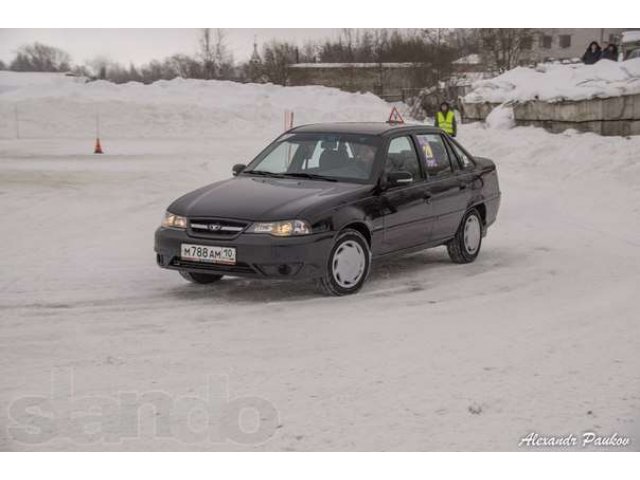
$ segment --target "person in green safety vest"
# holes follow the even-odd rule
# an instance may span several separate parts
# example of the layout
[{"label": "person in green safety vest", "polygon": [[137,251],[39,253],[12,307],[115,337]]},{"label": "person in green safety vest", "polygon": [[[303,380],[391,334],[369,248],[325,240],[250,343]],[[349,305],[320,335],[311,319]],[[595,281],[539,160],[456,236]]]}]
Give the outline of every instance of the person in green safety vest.
[{"label": "person in green safety vest", "polygon": [[435,119],[435,126],[443,130],[448,134],[453,137],[455,137],[457,132],[457,128],[455,116],[454,112],[450,108],[448,102],[442,102],[439,110],[436,114]]}]

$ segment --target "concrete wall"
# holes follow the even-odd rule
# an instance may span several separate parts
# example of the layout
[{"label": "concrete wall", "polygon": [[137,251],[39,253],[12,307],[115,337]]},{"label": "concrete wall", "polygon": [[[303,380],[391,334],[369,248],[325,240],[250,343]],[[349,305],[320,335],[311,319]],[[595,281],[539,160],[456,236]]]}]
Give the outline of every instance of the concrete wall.
[{"label": "concrete wall", "polygon": [[[640,135],[640,94],[578,101],[566,101],[553,103],[540,101],[531,101],[514,104],[513,108],[515,121],[518,126],[530,125],[539,126],[555,133],[571,128],[581,131],[586,131],[608,136]],[[464,121],[483,121],[497,104],[483,103],[463,104]]]},{"label": "concrete wall", "polygon": [[466,103],[462,102],[462,106],[461,111],[463,122],[467,122],[484,121],[491,111],[500,104],[496,103],[491,103],[487,102],[481,103]]},{"label": "concrete wall", "polygon": [[320,85],[337,88],[347,91],[356,92],[371,92],[387,100],[396,101],[403,99],[403,91],[409,90],[416,86],[416,81],[425,73],[421,71],[421,66],[401,63],[397,64],[297,64],[290,65],[288,71],[288,85]]},{"label": "concrete wall", "polygon": [[543,128],[552,133],[560,133],[570,128],[579,131],[586,132],[590,132],[605,136],[621,136],[640,135],[640,120],[608,121],[572,122],[534,121],[521,120],[515,122],[520,126],[525,126],[529,125]]},{"label": "concrete wall", "polygon": [[519,120],[549,120],[569,122],[576,122],[622,120],[640,120],[640,94],[587,100],[555,102],[532,101],[519,103],[514,106],[514,113]]}]

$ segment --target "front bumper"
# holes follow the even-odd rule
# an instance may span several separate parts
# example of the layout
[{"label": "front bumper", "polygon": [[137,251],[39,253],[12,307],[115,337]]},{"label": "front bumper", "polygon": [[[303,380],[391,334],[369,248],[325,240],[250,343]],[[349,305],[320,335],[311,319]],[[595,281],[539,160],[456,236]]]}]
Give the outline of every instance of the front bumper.
[{"label": "front bumper", "polygon": [[[215,239],[190,236],[186,231],[159,227],[155,233],[155,249],[157,262],[160,267],[174,270],[260,278],[294,278],[298,279],[319,277],[323,275],[333,242],[333,233],[327,233],[281,238],[265,234],[255,234],[243,233],[232,239]],[[187,243],[210,246],[236,247],[236,265],[226,265],[186,261],[180,260],[180,248],[182,243]]]}]

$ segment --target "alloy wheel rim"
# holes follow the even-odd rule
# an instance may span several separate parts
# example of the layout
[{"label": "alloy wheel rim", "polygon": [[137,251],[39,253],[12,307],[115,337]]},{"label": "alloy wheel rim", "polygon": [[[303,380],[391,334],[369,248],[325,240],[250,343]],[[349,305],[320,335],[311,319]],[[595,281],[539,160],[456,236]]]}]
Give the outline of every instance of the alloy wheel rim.
[{"label": "alloy wheel rim", "polygon": [[464,230],[464,243],[466,251],[470,254],[474,254],[478,250],[480,242],[481,236],[481,230],[480,223],[478,217],[474,215],[470,215],[467,219],[465,223]]},{"label": "alloy wheel rim", "polygon": [[348,240],[344,242],[335,250],[332,261],[332,271],[333,277],[337,284],[343,288],[353,288],[361,279],[365,271],[366,259],[364,250],[358,242],[352,240]]}]

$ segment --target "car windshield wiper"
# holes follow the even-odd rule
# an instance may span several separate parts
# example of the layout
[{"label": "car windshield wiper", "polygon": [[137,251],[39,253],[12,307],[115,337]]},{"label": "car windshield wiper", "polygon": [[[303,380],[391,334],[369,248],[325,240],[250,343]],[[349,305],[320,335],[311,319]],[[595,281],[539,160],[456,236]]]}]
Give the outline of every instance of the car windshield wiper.
[{"label": "car windshield wiper", "polygon": [[243,175],[244,173],[256,175],[267,176],[279,178],[283,178],[283,175],[281,174],[276,173],[267,171],[257,170],[246,170],[242,171]]},{"label": "car windshield wiper", "polygon": [[315,179],[333,182],[337,182],[338,179],[317,174],[301,172],[292,172],[290,173],[285,173],[282,175],[286,176],[302,178]]}]

